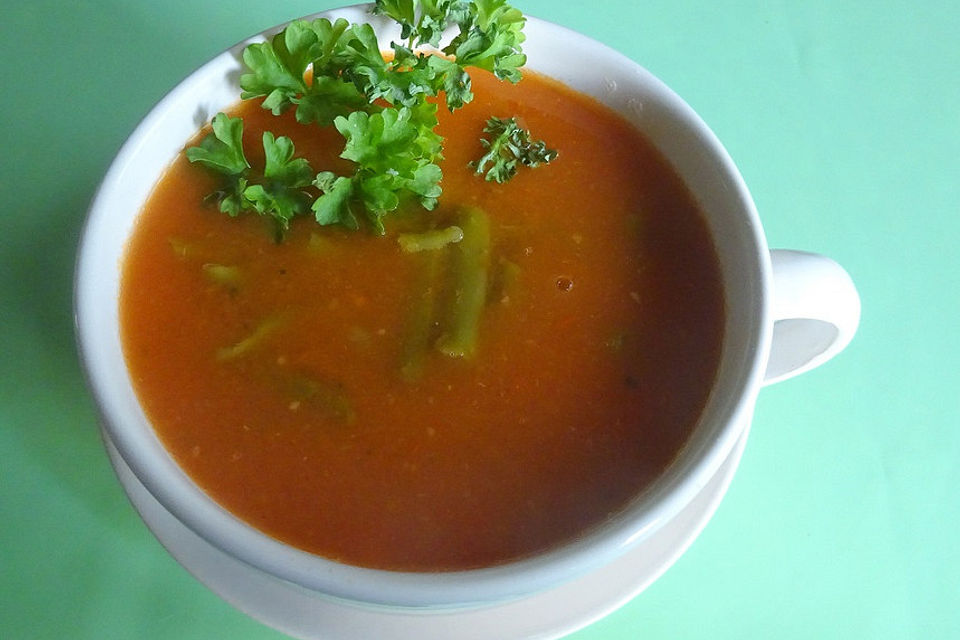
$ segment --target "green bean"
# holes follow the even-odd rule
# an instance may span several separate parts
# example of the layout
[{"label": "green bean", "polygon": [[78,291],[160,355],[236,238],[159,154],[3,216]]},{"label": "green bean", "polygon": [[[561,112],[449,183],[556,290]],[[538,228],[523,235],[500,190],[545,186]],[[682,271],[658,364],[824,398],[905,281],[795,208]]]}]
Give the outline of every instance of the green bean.
[{"label": "green bean", "polygon": [[186,260],[199,257],[201,252],[197,245],[188,242],[178,237],[169,237],[168,241],[172,250],[176,257],[182,260]]},{"label": "green bean", "polygon": [[218,361],[229,361],[240,357],[246,354],[260,345],[267,336],[279,328],[284,323],[284,319],[279,315],[272,315],[261,321],[251,333],[239,341],[231,345],[219,348],[216,352],[216,357]]},{"label": "green bean", "polygon": [[489,303],[509,304],[511,300],[517,298],[519,290],[519,282],[522,269],[518,264],[501,256],[497,263],[496,268],[492,280],[489,297]]},{"label": "green bean", "polygon": [[283,387],[295,403],[306,403],[317,408],[326,416],[342,423],[349,424],[355,422],[356,414],[349,397],[342,383],[323,380],[309,375],[294,373],[288,373],[281,380]]},{"label": "green bean", "polygon": [[360,326],[351,326],[348,330],[348,338],[349,342],[363,349],[370,349],[372,342],[372,335],[368,330]]},{"label": "green bean", "polygon": [[398,235],[397,239],[403,251],[408,253],[440,249],[452,243],[458,243],[463,239],[464,233],[460,227],[453,225],[447,227],[416,233],[402,233]]},{"label": "green bean", "polygon": [[331,238],[315,232],[312,232],[309,237],[307,246],[309,251],[313,254],[319,256],[326,256],[331,254],[335,250],[336,244]]},{"label": "green bean", "polygon": [[207,279],[215,284],[223,286],[229,289],[235,289],[241,284],[242,278],[242,273],[241,269],[235,266],[225,265],[214,263],[206,263],[201,266],[202,272]]},{"label": "green bean", "polygon": [[619,353],[623,351],[626,339],[626,331],[621,331],[611,335],[604,343],[604,346],[614,353]]},{"label": "green bean", "polygon": [[463,240],[450,248],[451,256],[451,289],[446,303],[445,316],[442,325],[444,332],[437,341],[436,348],[447,356],[469,358],[475,352],[479,321],[486,299],[490,252],[490,230],[487,215],[480,208],[464,208],[460,213],[458,221],[463,231]]},{"label": "green bean", "polygon": [[412,298],[413,304],[407,322],[406,334],[401,350],[401,377],[409,383],[421,378],[425,362],[431,350],[431,343],[435,328],[435,316],[440,284],[440,265],[443,260],[443,252],[431,251],[423,255]]}]

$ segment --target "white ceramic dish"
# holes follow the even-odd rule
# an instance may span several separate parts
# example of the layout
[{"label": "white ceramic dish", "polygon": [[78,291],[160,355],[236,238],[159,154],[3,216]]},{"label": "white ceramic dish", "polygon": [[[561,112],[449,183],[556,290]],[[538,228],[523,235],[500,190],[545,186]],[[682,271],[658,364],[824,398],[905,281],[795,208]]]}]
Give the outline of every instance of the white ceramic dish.
[{"label": "white ceramic dish", "polygon": [[[189,531],[225,557],[316,595],[361,603],[372,611],[382,606],[441,609],[484,608],[544,592],[597,571],[640,548],[688,509],[724,468],[733,471],[732,452],[743,443],[757,393],[765,382],[783,379],[819,364],[840,351],[854,334],[859,317],[859,300],[847,273],[829,259],[799,252],[768,252],[759,218],[735,165],[711,131],[682,100],[644,69],[603,45],[564,28],[531,18],[526,26],[528,66],[597,98],[629,119],[651,139],[677,169],[703,208],[720,258],[727,306],[726,331],[719,377],[695,433],[673,466],[621,515],[574,542],[528,560],[477,571],[423,574],[374,571],[331,562],[279,543],[235,518],[200,491],[164,450],[139,405],[127,373],[119,338],[118,300],[120,263],[136,216],[158,177],[196,130],[220,110],[238,100],[239,55],[247,41],[220,55],[188,77],[153,109],[119,152],[92,204],[78,259],[76,287],[76,320],[81,356],[109,438],[123,463],[152,498]],[[360,6],[319,14],[327,17],[381,23]],[[188,558],[177,550],[190,536],[165,541],[175,556]]]},{"label": "white ceramic dish", "polygon": [[739,463],[747,437],[746,429],[733,451],[715,475],[692,502],[652,536],[613,563],[554,588],[515,601],[467,610],[415,610],[380,607],[363,607],[330,598],[277,579],[255,570],[218,550],[184,526],[158,503],[132,473],[105,434],[108,451],[124,489],[154,535],[191,574],[230,604],[260,622],[301,640],[354,640],[361,637],[388,640],[550,640],[568,635],[606,616],[630,601],[662,575],[695,540],[719,506]]}]

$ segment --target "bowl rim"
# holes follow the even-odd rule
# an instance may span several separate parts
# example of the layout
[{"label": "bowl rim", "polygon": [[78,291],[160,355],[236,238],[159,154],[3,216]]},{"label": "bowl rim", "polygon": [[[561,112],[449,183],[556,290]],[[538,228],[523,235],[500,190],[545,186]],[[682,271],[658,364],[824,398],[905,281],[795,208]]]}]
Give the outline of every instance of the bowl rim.
[{"label": "bowl rim", "polygon": [[[126,173],[146,142],[162,126],[165,114],[212,75],[233,72],[243,48],[280,30],[286,23],[266,30],[223,51],[192,72],[153,107],[128,138],[109,167],[88,209],[78,250],[74,284],[75,329],[81,364],[103,425],[121,456],[145,487],[172,514],[212,545],[240,560],[278,578],[337,599],[391,607],[462,607],[513,599],[554,586],[611,561],[641,541],[690,502],[729,455],[749,419],[762,378],[771,339],[770,305],[771,271],[766,242],[755,206],[739,171],[713,132],[679,96],[637,63],[605,45],[560,25],[527,16],[527,51],[542,39],[563,43],[564,49],[588,53],[599,69],[617,69],[643,83],[686,130],[693,132],[732,195],[740,203],[741,227],[731,232],[730,240],[749,248],[736,257],[743,263],[733,266],[754,279],[746,285],[742,304],[745,339],[736,353],[723,355],[731,370],[722,393],[715,387],[706,411],[717,424],[706,440],[683,450],[669,470],[617,517],[585,533],[582,537],[537,555],[493,567],[449,572],[403,572],[350,566],[290,547],[253,528],[221,507],[193,483],[159,444],[141,409],[129,403],[133,387],[125,368],[118,373],[103,358],[102,348],[120,342],[119,330],[104,332],[102,303],[94,294],[104,265],[95,255],[103,243],[105,208],[122,189]],[[318,12],[307,19],[344,17],[376,23],[365,4]],[[597,86],[586,93],[617,92],[616,83],[598,75]]]}]

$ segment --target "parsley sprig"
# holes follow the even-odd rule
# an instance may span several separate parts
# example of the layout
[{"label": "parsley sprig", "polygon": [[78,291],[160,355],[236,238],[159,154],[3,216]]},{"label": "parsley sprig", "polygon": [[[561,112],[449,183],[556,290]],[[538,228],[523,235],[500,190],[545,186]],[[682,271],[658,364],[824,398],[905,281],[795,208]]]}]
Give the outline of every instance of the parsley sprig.
[{"label": "parsley sprig", "polygon": [[277,225],[278,237],[283,235],[293,217],[309,210],[311,198],[303,189],[312,183],[314,174],[308,162],[302,158],[294,158],[294,144],[287,136],[275,137],[270,131],[262,135],[265,164],[261,175],[255,175],[245,156],[242,144],[243,120],[218,113],[212,120],[212,133],[204,138],[198,146],[186,150],[187,159],[226,175],[228,185],[208,196],[218,201],[220,210],[235,217],[243,211],[254,211],[273,218]]},{"label": "parsley sprig", "polygon": [[[484,69],[509,82],[519,82],[526,58],[522,51],[524,16],[504,0],[377,0],[372,13],[389,17],[400,25],[402,42],[391,42],[393,56],[384,57],[372,25],[322,19],[294,21],[266,42],[251,44],[242,52],[247,71],[240,78],[243,99],[262,98],[262,106],[277,115],[293,108],[297,122],[335,127],[345,139],[341,157],[355,163],[353,175],[338,175],[326,170],[315,174],[306,159],[295,158],[291,139],[264,133],[265,165],[261,174],[254,172],[242,153],[242,121],[219,113],[213,120],[212,133],[187,151],[187,158],[226,176],[226,185],[209,196],[230,216],[249,210],[274,218],[281,236],[294,216],[310,212],[321,225],[337,224],[356,230],[364,219],[376,233],[384,233],[383,218],[406,201],[415,201],[427,209],[433,209],[441,192],[442,139],[437,133],[436,98],[442,94],[445,107],[452,111],[473,100],[468,67]],[[503,168],[487,171],[507,179],[513,174],[509,159]],[[448,31],[453,37],[441,48],[441,40]],[[505,161],[491,158],[495,166]]]},{"label": "parsley sprig", "polygon": [[521,165],[533,168],[550,162],[558,156],[557,150],[547,148],[546,142],[533,140],[529,131],[520,127],[514,117],[503,119],[491,116],[483,132],[491,134],[491,139],[482,138],[481,142],[487,150],[479,160],[470,163],[477,175],[485,175],[485,180],[502,183],[512,179]]},{"label": "parsley sprig", "polygon": [[340,223],[350,228],[358,227],[351,202],[359,200],[369,222],[378,233],[384,233],[383,217],[398,207],[402,196],[414,197],[428,210],[433,209],[441,192],[439,183],[442,176],[440,168],[432,159],[439,156],[440,140],[430,129],[424,130],[423,119],[427,117],[435,119],[435,107],[427,110],[426,105],[421,110],[429,116],[410,108],[386,109],[371,115],[361,110],[337,119],[334,124],[347,141],[341,156],[356,163],[356,170],[352,178],[336,177],[330,172],[319,174],[315,183],[322,193],[312,207],[320,224]]}]

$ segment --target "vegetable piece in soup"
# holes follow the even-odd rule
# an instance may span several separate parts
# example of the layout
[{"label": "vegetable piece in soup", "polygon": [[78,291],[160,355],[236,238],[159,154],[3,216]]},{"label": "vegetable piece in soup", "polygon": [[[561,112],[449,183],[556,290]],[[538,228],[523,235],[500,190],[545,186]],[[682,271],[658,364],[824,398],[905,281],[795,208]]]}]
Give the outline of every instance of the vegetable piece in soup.
[{"label": "vegetable piece in soup", "polygon": [[[279,243],[268,221],[255,214],[230,217],[203,203],[217,179],[180,156],[163,177],[139,218],[123,267],[121,308],[125,356],[140,399],[160,438],[181,466],[211,497],[252,526],[303,550],[361,566],[410,570],[455,570],[500,564],[554,547],[585,533],[621,509],[668,466],[689,436],[705,404],[718,367],[724,316],[718,262],[704,222],[689,192],[660,155],[618,115],[550,80],[528,73],[519,85],[499,83],[487,74],[475,73],[473,101],[452,115],[441,109],[439,131],[445,137],[442,194],[434,212],[414,204],[386,220],[386,235],[316,225],[309,217],[294,218]],[[512,117],[560,151],[555,161],[501,183],[483,179],[469,163],[485,154],[480,139],[490,116]],[[345,173],[337,131],[296,124],[292,111],[276,117],[251,100],[229,111],[244,118],[244,151],[252,165],[263,165],[263,130],[290,137],[314,170]]]}]

